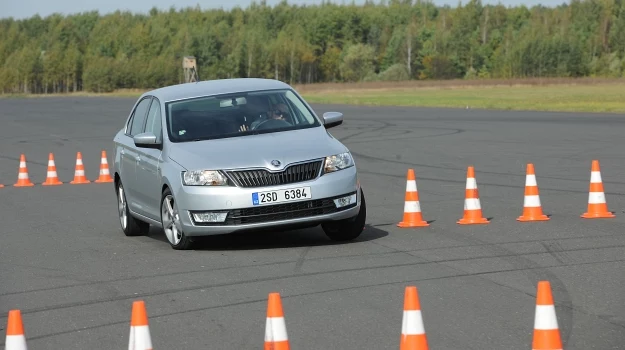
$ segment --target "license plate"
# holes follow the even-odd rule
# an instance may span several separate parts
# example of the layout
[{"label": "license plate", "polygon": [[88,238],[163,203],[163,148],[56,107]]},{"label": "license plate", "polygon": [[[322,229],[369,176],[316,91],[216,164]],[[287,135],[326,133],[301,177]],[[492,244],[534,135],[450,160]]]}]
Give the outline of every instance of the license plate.
[{"label": "license plate", "polygon": [[252,194],[252,199],[253,205],[263,205],[280,203],[287,202],[304,200],[308,200],[312,199],[310,187],[302,187],[300,188],[296,188],[281,190],[261,192],[257,192]]}]

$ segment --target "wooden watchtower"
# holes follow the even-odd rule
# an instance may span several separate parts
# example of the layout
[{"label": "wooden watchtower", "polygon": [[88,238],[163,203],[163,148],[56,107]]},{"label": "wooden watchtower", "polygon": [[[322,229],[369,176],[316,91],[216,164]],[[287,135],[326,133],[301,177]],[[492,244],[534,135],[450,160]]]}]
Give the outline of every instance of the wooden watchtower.
[{"label": "wooden watchtower", "polygon": [[197,70],[196,58],[192,56],[184,56],[183,59],[182,66],[183,64],[184,76],[184,82],[186,83],[199,81],[199,78]]}]

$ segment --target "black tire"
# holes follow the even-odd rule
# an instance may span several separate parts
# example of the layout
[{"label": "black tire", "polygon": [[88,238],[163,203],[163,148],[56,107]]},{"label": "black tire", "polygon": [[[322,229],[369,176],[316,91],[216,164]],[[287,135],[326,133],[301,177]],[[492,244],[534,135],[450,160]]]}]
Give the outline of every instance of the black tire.
[{"label": "black tire", "polygon": [[149,231],[150,226],[149,223],[144,222],[132,216],[130,212],[128,207],[124,188],[122,184],[121,180],[119,180],[117,186],[117,190],[116,190],[118,202],[118,214],[120,221],[120,225],[123,231],[126,236],[135,236],[146,235]]},{"label": "black tire", "polygon": [[[173,218],[168,214],[169,212],[166,208],[166,200],[170,202],[174,211],[174,215],[178,216],[175,200],[169,188],[166,188],[162,194],[160,207],[162,228],[165,235],[171,247],[176,250],[187,250],[192,248],[193,242],[190,238],[186,236],[182,230],[175,226],[175,218]],[[171,228],[168,224],[170,220],[173,224]],[[165,215],[167,216],[167,220],[163,220]]]},{"label": "black tire", "polygon": [[355,239],[363,232],[366,219],[366,205],[364,193],[361,188],[361,204],[359,213],[355,217],[335,222],[323,223],[321,226],[327,236],[334,241],[346,241]]}]

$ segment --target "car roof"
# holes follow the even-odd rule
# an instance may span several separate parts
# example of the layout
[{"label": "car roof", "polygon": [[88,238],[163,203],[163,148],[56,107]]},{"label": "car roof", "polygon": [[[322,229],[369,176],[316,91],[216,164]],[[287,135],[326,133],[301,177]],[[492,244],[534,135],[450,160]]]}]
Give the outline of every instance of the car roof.
[{"label": "car roof", "polygon": [[233,78],[231,79],[219,79],[179,84],[164,87],[145,92],[141,97],[149,95],[157,97],[162,102],[166,102],[196,97],[227,93],[232,93],[259,90],[286,89],[291,89],[291,86],[278,80],[257,78]]}]

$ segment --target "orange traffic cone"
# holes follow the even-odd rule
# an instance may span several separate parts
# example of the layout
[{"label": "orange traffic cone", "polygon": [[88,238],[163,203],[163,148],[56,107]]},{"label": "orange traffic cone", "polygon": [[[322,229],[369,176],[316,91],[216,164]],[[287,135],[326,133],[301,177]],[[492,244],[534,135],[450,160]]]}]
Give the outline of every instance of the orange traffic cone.
[{"label": "orange traffic cone", "polygon": [[84,164],[83,164],[81,152],[77,152],[77,155],[75,169],[74,180],[69,183],[74,184],[87,184],[91,182],[86,178]]},{"label": "orange traffic cone", "polygon": [[484,217],[483,217],[477,184],[475,177],[474,169],[473,165],[468,167],[465,191],[464,212],[463,218],[456,222],[459,224],[486,224],[491,223]]},{"label": "orange traffic cone", "polygon": [[41,185],[48,186],[56,185],[60,185],[63,183],[58,179],[58,175],[57,173],[53,154],[51,153],[50,152],[49,156],[46,181]]},{"label": "orange traffic cone", "polygon": [[20,310],[10,310],[8,316],[7,326],[6,330],[5,349],[8,350],[27,350],[26,338],[25,337],[22,319]]},{"label": "orange traffic cone", "polygon": [[93,182],[100,183],[108,183],[113,182],[113,179],[111,178],[108,165],[106,152],[102,149],[101,158],[101,163],[100,167],[99,178]]},{"label": "orange traffic cone", "polygon": [[535,313],[534,328],[532,350],[562,350],[563,348],[557,320],[553,298],[550,283],[547,281],[539,281],[537,288],[536,306]]},{"label": "orange traffic cone", "polygon": [[280,293],[269,293],[266,321],[264,348],[266,350],[289,350],[290,348],[281,300]]},{"label": "orange traffic cone", "polygon": [[535,174],[534,165],[530,163],[527,166],[525,186],[524,205],[523,213],[517,220],[522,222],[535,221],[546,221],[551,219],[543,213]]},{"label": "orange traffic cone", "polygon": [[30,181],[29,176],[28,170],[26,164],[26,159],[24,154],[21,154],[20,159],[18,175],[18,179],[16,183],[15,182],[14,187],[27,187],[34,186],[34,184]]},{"label": "orange traffic cone", "polygon": [[400,350],[427,350],[428,348],[427,337],[424,328],[417,288],[414,286],[409,286],[405,288],[404,307],[402,325],[402,331],[400,343]]},{"label": "orange traffic cone", "polygon": [[405,198],[403,220],[396,225],[403,228],[410,227],[426,227],[430,225],[427,222],[423,220],[420,205],[420,204],[414,169],[408,169]]},{"label": "orange traffic cone", "polygon": [[129,350],[152,350],[152,344],[147,313],[144,301],[134,301],[132,307],[129,343]]},{"label": "orange traffic cone", "polygon": [[612,212],[608,211],[607,203],[601,176],[599,161],[594,159],[592,162],[590,184],[588,202],[587,212],[581,215],[582,218],[592,219],[593,218],[614,218],[615,216]]}]

